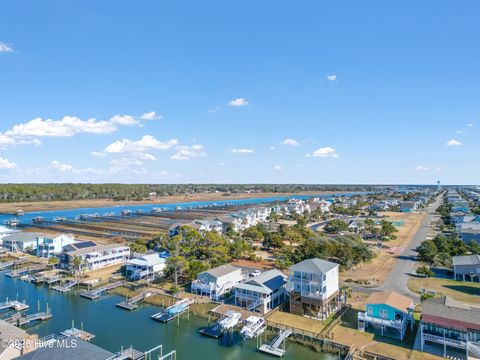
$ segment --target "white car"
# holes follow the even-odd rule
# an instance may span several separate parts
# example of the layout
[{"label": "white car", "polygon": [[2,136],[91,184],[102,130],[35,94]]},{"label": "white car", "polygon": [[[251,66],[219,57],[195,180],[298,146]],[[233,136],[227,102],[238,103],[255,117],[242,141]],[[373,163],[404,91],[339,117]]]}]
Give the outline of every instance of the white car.
[{"label": "white car", "polygon": [[252,277],[255,277],[261,274],[261,271],[259,270],[255,270],[249,274],[251,278]]}]

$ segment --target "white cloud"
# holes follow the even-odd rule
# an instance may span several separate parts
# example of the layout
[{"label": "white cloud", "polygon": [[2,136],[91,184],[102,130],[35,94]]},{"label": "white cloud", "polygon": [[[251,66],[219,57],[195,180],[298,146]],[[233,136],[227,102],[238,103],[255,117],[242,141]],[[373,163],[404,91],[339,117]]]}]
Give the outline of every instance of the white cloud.
[{"label": "white cloud", "polygon": [[156,113],[155,111],[151,111],[146,113],[145,113],[141,115],[141,119],[146,120],[153,120],[162,119],[162,116],[157,114]]},{"label": "white cloud", "polygon": [[272,150],[276,150],[276,147],[273,145],[272,145],[268,147],[270,148],[268,149]]},{"label": "white cloud", "polygon": [[280,165],[276,165],[275,164],[274,169],[279,171],[283,170],[283,167]]},{"label": "white cloud", "polygon": [[229,105],[232,106],[238,107],[240,106],[244,106],[248,105],[248,101],[246,99],[242,98],[237,98],[228,102]]},{"label": "white cloud", "polygon": [[147,152],[154,150],[167,150],[178,144],[178,139],[172,139],[165,141],[160,141],[150,135],[145,135],[140,140],[134,141],[127,139],[119,140],[109,145],[101,152],[93,152],[93,156],[104,156],[110,154],[125,154],[141,160],[155,160],[155,157]]},{"label": "white cloud", "polygon": [[429,166],[419,165],[414,168],[414,171],[429,171],[432,169]]},{"label": "white cloud", "polygon": [[327,75],[327,80],[329,81],[333,81],[331,82],[336,81],[337,81],[337,76],[334,74],[330,75]]},{"label": "white cloud", "polygon": [[465,133],[465,130],[456,130],[457,135],[458,134],[462,134]]},{"label": "white cloud", "polygon": [[0,42],[0,53],[3,52],[11,53],[14,52],[13,47],[10,45],[6,43]]},{"label": "white cloud", "polygon": [[204,157],[208,154],[204,151],[204,147],[203,145],[195,144],[196,145],[186,146],[178,146],[176,150],[177,150],[175,154],[170,158],[173,160],[180,161],[184,161],[189,160],[196,157]]},{"label": "white cloud", "polygon": [[467,123],[466,126],[471,127],[475,126],[472,124],[474,123]]},{"label": "white cloud", "polygon": [[282,144],[292,146],[299,146],[300,144],[297,140],[290,138],[285,139],[282,143]]},{"label": "white cloud", "polygon": [[110,120],[111,123],[120,125],[127,126],[139,125],[140,123],[140,121],[136,119],[132,116],[128,115],[114,115]]},{"label": "white cloud", "polygon": [[79,174],[107,174],[107,172],[101,169],[89,168],[76,168],[72,165],[60,162],[60,161],[55,160],[50,163],[50,164],[48,168],[57,171],[66,173]]},{"label": "white cloud", "polygon": [[5,158],[1,157],[0,158],[0,170],[7,169],[13,169],[17,167],[18,166],[14,163]]},{"label": "white cloud", "polygon": [[83,133],[94,134],[110,134],[116,132],[120,126],[142,126],[141,121],[130,115],[122,115],[118,114],[107,120],[98,120],[94,118],[83,120],[74,116],[65,116],[59,120],[36,118],[27,122],[15,125],[10,129],[0,134],[0,147],[4,148],[8,146],[29,144],[38,145],[42,144],[38,138],[47,137],[71,137],[77,134]]},{"label": "white cloud", "polygon": [[239,148],[238,149],[234,148],[236,149],[231,149],[230,152],[232,153],[241,154],[254,153],[254,151],[253,149]]},{"label": "white cloud", "polygon": [[311,154],[307,154],[307,157],[311,157],[309,156],[316,157],[328,158],[329,157],[334,158],[338,158],[339,156],[334,148],[327,146],[328,147],[323,147],[316,150]]},{"label": "white cloud", "polygon": [[459,146],[463,145],[462,142],[458,141],[454,139],[450,139],[452,140],[447,141],[446,145],[449,146]]}]

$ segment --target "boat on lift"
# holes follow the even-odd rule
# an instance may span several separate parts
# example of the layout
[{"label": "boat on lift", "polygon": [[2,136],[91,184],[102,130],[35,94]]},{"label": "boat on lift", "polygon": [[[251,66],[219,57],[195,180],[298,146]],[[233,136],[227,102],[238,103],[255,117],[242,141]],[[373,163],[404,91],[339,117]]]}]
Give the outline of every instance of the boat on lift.
[{"label": "boat on lift", "polygon": [[12,218],[14,219],[10,219],[6,221],[5,220],[5,225],[9,227],[16,227],[20,224],[20,220],[16,219]]},{"label": "boat on lift", "polygon": [[152,213],[158,213],[162,212],[162,209],[157,207],[153,208],[151,210]]},{"label": "boat on lift", "polygon": [[218,323],[220,327],[223,331],[228,330],[236,326],[239,322],[241,318],[241,314],[232,310],[228,310],[222,318],[223,319],[220,319]]},{"label": "boat on lift", "polygon": [[265,320],[262,318],[255,316],[249,316],[245,321],[244,325],[241,330],[241,334],[244,338],[248,338],[248,339],[252,338],[261,333],[265,330]]},{"label": "boat on lift", "polygon": [[68,220],[64,217],[55,217],[54,216],[53,221],[59,222],[62,222]]},{"label": "boat on lift", "polygon": [[45,220],[44,219],[42,216],[38,216],[32,219],[32,223],[41,223]]},{"label": "boat on lift", "polygon": [[124,216],[128,216],[132,213],[131,210],[127,209],[123,210],[122,209],[121,214]]}]

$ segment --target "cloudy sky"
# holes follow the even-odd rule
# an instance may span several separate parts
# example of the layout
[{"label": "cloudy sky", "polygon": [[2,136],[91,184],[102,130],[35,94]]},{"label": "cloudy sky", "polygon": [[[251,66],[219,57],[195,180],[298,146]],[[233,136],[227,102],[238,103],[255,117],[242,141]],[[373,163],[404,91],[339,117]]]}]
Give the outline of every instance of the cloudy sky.
[{"label": "cloudy sky", "polygon": [[107,0],[57,1],[17,0],[0,4],[0,182],[171,182],[368,183],[477,183],[480,176],[480,52],[479,1],[458,2],[437,0],[392,2],[382,1],[224,1],[148,1],[136,2]]}]

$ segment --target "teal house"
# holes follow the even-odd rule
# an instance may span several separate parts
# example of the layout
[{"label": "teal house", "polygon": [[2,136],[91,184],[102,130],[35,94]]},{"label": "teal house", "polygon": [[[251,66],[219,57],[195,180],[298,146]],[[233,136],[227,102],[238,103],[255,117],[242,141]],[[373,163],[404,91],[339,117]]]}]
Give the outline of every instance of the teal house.
[{"label": "teal house", "polygon": [[358,312],[358,329],[362,331],[368,331],[373,333],[398,339],[402,341],[409,326],[413,330],[414,321],[413,316],[414,303],[412,299],[394,292],[377,292],[371,294],[366,301],[366,312]]}]

